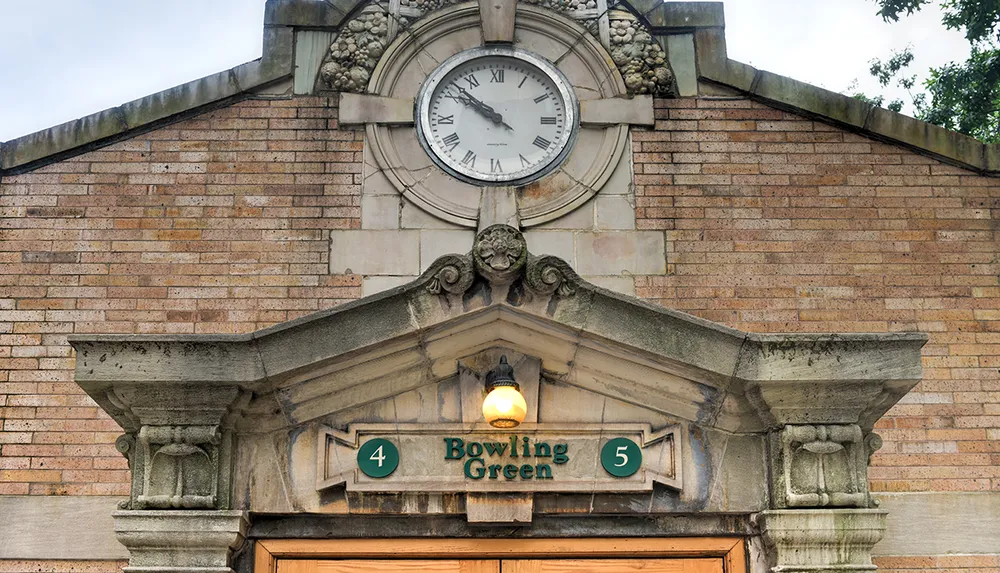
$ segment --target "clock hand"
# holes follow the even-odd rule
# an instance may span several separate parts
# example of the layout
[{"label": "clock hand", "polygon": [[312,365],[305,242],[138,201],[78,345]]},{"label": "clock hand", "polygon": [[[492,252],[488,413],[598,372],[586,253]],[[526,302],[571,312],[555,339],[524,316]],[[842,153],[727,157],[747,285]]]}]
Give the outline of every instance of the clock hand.
[{"label": "clock hand", "polygon": [[473,97],[467,92],[459,86],[454,86],[463,94],[459,96],[448,94],[444,95],[468,107],[472,107],[476,112],[492,122],[497,123],[497,114],[490,108],[478,100]]},{"label": "clock hand", "polygon": [[502,115],[496,112],[492,107],[477,99],[460,86],[456,86],[456,87],[462,95],[470,100],[479,111],[483,112],[484,115],[494,123],[503,125],[509,129],[514,130],[510,126],[503,122]]},{"label": "clock hand", "polygon": [[456,85],[456,89],[461,93],[461,96],[456,96],[449,94],[444,95],[467,106],[471,105],[474,109],[495,124],[499,124],[511,131],[514,131],[510,125],[503,121],[503,117],[490,106],[479,100],[470,94],[463,88]]}]

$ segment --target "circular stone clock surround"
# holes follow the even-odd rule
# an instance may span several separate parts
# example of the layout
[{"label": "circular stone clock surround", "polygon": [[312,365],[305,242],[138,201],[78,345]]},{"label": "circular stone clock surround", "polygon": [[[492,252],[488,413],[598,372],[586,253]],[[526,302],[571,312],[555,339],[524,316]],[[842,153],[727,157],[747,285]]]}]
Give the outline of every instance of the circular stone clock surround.
[{"label": "circular stone clock surround", "polygon": [[[469,49],[483,46],[479,4],[471,2],[440,10],[413,24],[390,44],[375,70],[368,87],[369,93],[400,99],[414,99],[428,76],[450,57]],[[440,169],[422,146],[414,127],[368,124],[366,133],[368,144],[379,167],[400,193],[422,209],[442,219],[464,226],[475,227],[478,222],[481,187],[458,179]],[[628,125],[582,126],[564,162],[551,173],[538,180],[517,188],[518,211],[521,225],[527,227],[553,220],[580,206],[597,193],[610,176],[626,147]],[[578,23],[548,10],[522,3],[517,6],[513,47],[535,54],[553,63],[568,80],[579,100],[626,97],[626,88],[608,53],[594,36]]]}]

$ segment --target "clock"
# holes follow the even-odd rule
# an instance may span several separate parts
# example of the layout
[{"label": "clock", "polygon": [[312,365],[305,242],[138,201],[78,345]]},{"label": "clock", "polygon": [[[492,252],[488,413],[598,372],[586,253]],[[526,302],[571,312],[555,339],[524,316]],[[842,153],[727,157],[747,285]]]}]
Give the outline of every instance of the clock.
[{"label": "clock", "polygon": [[457,54],[448,59],[428,76],[416,98],[417,130],[419,141],[435,163],[446,172],[465,182],[482,185],[521,185],[537,180],[559,166],[566,158],[574,143],[579,125],[578,103],[570,83],[558,69],[542,57],[514,47],[478,47]]}]

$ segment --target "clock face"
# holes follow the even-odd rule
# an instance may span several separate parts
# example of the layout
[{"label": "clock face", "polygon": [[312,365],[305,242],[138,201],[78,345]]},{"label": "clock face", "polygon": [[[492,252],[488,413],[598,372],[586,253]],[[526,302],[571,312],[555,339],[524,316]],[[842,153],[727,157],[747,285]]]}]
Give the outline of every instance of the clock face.
[{"label": "clock face", "polygon": [[429,76],[417,99],[417,128],[421,143],[439,166],[459,179],[478,184],[514,185],[527,183],[543,176],[559,165],[568,154],[577,131],[578,105],[568,82],[556,68],[539,56],[515,48],[492,47],[469,50],[449,59]]}]

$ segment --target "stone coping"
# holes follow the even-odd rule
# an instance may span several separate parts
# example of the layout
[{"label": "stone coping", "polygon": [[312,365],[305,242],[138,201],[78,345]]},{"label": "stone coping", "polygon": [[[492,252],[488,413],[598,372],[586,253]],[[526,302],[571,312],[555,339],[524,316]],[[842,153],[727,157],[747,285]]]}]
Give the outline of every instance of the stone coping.
[{"label": "stone coping", "polygon": [[723,28],[695,30],[695,39],[699,78],[733,89],[751,98],[777,108],[815,118],[888,143],[901,145],[914,151],[989,176],[1000,176],[1000,145],[983,143],[972,137],[869,104],[848,96],[750,66],[728,58]]},{"label": "stone coping", "polygon": [[[252,95],[254,91],[293,75],[294,29],[334,29],[366,0],[268,0],[265,7],[263,58],[170,89],[7,142],[0,142],[0,177],[17,174],[142,133],[216,107],[220,107]],[[812,85],[755,68],[727,58],[723,2],[662,2],[658,0],[629,0],[620,4],[644,20],[657,35],[694,33],[699,79],[731,88],[751,98],[782,109],[801,114],[916,151],[988,176],[1000,176],[1000,144],[985,144],[973,138]]]},{"label": "stone coping", "polygon": [[291,76],[293,72],[293,53],[294,37],[292,28],[264,27],[262,58],[108,109],[0,144],[0,177],[17,174],[116,142],[208,110],[234,103],[251,95],[257,90]]}]

